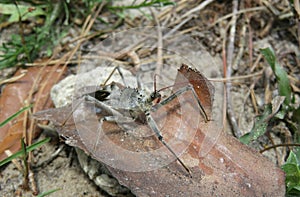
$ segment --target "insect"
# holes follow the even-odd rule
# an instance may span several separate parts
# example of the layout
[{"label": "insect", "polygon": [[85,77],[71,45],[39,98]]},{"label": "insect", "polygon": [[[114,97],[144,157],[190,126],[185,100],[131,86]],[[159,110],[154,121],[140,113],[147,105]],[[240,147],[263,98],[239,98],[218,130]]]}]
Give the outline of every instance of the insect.
[{"label": "insect", "polygon": [[[165,99],[162,99],[161,91],[162,91],[170,87],[163,88],[159,90],[156,90],[156,84],[154,80],[154,91],[150,94],[142,89],[126,87],[118,83],[105,84],[108,80],[103,85],[96,88],[87,86],[79,90],[79,91],[86,101],[92,102],[105,114],[99,121],[100,126],[99,127],[101,130],[103,122],[114,122],[123,127],[133,122],[140,122],[148,125],[153,132],[154,132],[158,139],[168,150],[188,173],[191,177],[191,171],[177,155],[165,140],[157,124],[150,113],[158,111],[162,106],[166,105],[182,94],[188,91],[192,92],[198,104],[199,111],[203,116],[206,123],[210,118],[198,97],[198,93],[194,90],[193,84],[184,85],[178,89]],[[69,113],[60,127],[64,125],[78,106],[75,105],[73,109]],[[95,138],[97,138],[92,150],[88,150],[91,152],[95,151],[95,148],[101,137],[102,136],[96,134]],[[186,65],[184,65],[179,69],[186,69]],[[119,70],[116,67],[112,72]]]},{"label": "insect", "polygon": [[[156,90],[156,85],[154,81],[154,91],[149,94],[144,90],[135,88],[125,87],[117,83],[113,83],[108,85],[103,85],[99,90],[95,91],[95,97],[86,94],[86,99],[90,101],[95,102],[97,106],[106,112],[110,114],[100,119],[100,129],[104,121],[111,122],[116,122],[122,125],[126,125],[126,123],[131,123],[132,121],[136,121],[148,124],[151,129],[155,134],[160,142],[164,145],[189,174],[191,176],[191,171],[184,163],[176,154],[168,144],[165,140],[151,114],[153,112],[157,111],[160,107],[165,105],[169,103],[180,95],[188,91],[192,91],[193,94],[197,101],[200,113],[204,116],[204,120],[207,122],[209,118],[202,105],[192,85],[190,84],[184,86],[179,89],[166,98],[161,101],[162,97],[160,93],[163,90],[170,87],[163,88],[159,90]],[[98,138],[94,147],[96,147],[99,140]],[[107,89],[109,87],[114,90],[108,91]]]}]

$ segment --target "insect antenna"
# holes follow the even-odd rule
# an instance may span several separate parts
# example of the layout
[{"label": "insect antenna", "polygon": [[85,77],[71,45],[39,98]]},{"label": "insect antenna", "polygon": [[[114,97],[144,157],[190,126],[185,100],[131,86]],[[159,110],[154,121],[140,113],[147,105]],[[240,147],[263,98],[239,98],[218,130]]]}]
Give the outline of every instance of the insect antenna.
[{"label": "insect antenna", "polygon": [[111,72],[110,74],[104,82],[103,84],[100,84],[100,86],[106,86],[108,81],[109,81],[112,76],[116,70],[117,70],[125,86],[127,86],[125,80],[125,79],[121,71],[119,66],[118,66],[114,67],[114,68]]},{"label": "insect antenna", "polygon": [[156,85],[156,77],[160,75],[156,74],[154,76],[154,83],[153,81],[154,85],[153,83],[154,90],[152,94],[150,96],[152,101],[156,99],[157,99],[156,102],[157,105],[161,100],[161,94],[160,94],[158,90],[157,92]]},{"label": "insect antenna", "polygon": [[[100,101],[103,101],[107,99],[107,98],[110,94],[110,92],[105,90],[97,90],[97,91],[86,94],[87,95],[92,97],[96,97],[94,98]],[[126,86],[126,83],[123,75],[119,67],[120,66],[115,66],[107,78],[103,83],[98,86],[103,87],[107,86],[107,83],[115,72],[116,71],[118,71],[119,74],[125,86]],[[77,102],[75,106],[73,106],[72,110],[68,113],[66,118],[65,119],[62,123],[61,126],[64,126],[71,117],[74,111],[78,108],[81,103],[82,102]]]}]

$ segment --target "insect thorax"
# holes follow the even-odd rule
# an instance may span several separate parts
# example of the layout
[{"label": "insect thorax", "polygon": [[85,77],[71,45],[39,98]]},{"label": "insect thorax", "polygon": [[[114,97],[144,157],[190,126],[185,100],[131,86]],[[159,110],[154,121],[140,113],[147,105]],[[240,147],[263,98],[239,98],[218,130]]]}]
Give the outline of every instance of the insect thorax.
[{"label": "insect thorax", "polygon": [[151,110],[152,104],[152,100],[150,96],[150,94],[143,90],[139,90],[132,88],[127,87],[125,88],[112,91],[110,96],[108,100],[104,102],[122,114],[127,117],[130,117],[135,120],[141,120],[141,122],[144,122],[145,116],[145,112],[149,112]]},{"label": "insect thorax", "polygon": [[120,97],[120,104],[119,102],[121,108],[129,110],[141,111],[150,110],[152,105],[152,103],[149,98],[149,94],[145,93],[147,92],[143,90],[139,90],[131,88],[126,88],[122,90]]}]

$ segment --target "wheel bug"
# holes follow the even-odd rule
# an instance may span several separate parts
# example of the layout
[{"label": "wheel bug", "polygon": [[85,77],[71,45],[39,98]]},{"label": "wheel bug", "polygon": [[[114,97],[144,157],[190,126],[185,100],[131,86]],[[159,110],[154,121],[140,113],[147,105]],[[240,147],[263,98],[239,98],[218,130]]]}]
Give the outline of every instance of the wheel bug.
[{"label": "wheel bug", "polygon": [[[104,84],[98,87],[93,87],[87,86],[78,90],[80,93],[77,98],[81,97],[82,98],[90,103],[94,103],[97,107],[103,111],[99,112],[105,115],[97,121],[99,125],[97,128],[102,129],[103,122],[111,122],[120,123],[122,129],[123,124],[129,123],[133,121],[139,121],[147,124],[157,137],[158,139],[176,159],[191,176],[191,171],[177,155],[164,139],[159,128],[151,113],[159,110],[162,106],[166,105],[182,94],[190,90],[197,101],[200,113],[204,116],[204,120],[208,122],[208,116],[204,109],[193,88],[191,85],[184,86],[173,93],[168,97],[159,102],[162,97],[160,92],[173,86],[163,88],[159,90],[156,89],[156,83],[154,80],[154,91],[149,95],[145,90],[133,88],[125,87],[118,83],[105,84],[109,80],[107,79]],[[87,149],[93,154],[101,137],[94,130],[94,134],[88,134],[91,135],[96,135],[96,140],[92,146],[86,144]],[[76,110],[80,102],[75,99],[77,104],[73,105],[73,109],[69,113],[67,117],[59,127],[62,127]],[[83,135],[78,132],[81,137],[81,140],[85,143],[90,143],[87,141],[90,137],[82,137],[86,132]],[[116,67],[112,72],[119,71]]]},{"label": "wheel bug", "polygon": [[[162,96],[161,96],[160,92],[173,86],[163,88],[159,90],[156,90],[156,80],[154,80],[154,90],[151,94],[147,94],[145,90],[121,86],[123,85],[116,83],[106,85],[107,79],[105,83],[101,85],[102,89],[101,88],[95,92],[96,95],[100,95],[100,97],[94,96],[94,97],[89,94],[85,94],[87,100],[95,103],[98,107],[102,109],[110,115],[108,115],[100,119],[100,124],[99,128],[101,129],[104,121],[109,122],[115,122],[121,125],[135,121],[147,123],[158,139],[168,150],[191,176],[191,171],[177,155],[165,140],[160,131],[156,123],[151,114],[151,112],[157,111],[160,107],[165,105],[169,103],[180,95],[188,91],[192,92],[197,101],[200,112],[204,117],[205,123],[209,120],[208,116],[202,106],[201,102],[198,98],[193,86],[189,85],[183,87],[173,93],[167,98],[161,101]],[[108,91],[107,88],[112,86],[117,86],[119,90],[114,90]],[[96,142],[93,149],[97,146],[100,136],[98,134]],[[118,70],[121,76],[120,70],[116,69],[112,71],[114,72]],[[111,96],[114,94],[116,96]]]}]

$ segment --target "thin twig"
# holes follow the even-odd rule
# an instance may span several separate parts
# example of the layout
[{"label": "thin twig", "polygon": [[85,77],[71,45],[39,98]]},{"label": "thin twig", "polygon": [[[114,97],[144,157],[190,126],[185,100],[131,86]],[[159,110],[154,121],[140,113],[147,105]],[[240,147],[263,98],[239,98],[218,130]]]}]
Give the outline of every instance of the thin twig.
[{"label": "thin twig", "polygon": [[184,18],[196,12],[198,12],[214,1],[215,0],[207,0],[203,2],[196,7],[190,10],[183,15],[182,18]]},{"label": "thin twig", "polygon": [[250,91],[250,93],[252,104],[254,108],[255,114],[258,115],[259,111],[258,112],[257,100],[255,95],[254,88],[251,88]]},{"label": "thin twig", "polygon": [[171,30],[163,36],[165,37],[163,38],[168,38],[169,36],[173,34],[185,24],[193,18],[193,16],[190,16],[188,17],[182,21]]},{"label": "thin twig", "polygon": [[0,85],[7,83],[11,83],[16,81],[23,77],[25,76],[23,75],[25,75],[27,71],[25,72],[24,72],[17,76],[12,77],[8,79],[2,80],[0,80]]},{"label": "thin twig", "polygon": [[147,39],[148,38],[144,38],[136,43],[131,44],[133,45],[127,46],[127,47],[116,52],[108,52],[100,50],[97,51],[97,55],[99,56],[103,56],[108,57],[115,59],[120,59],[129,55],[127,54],[133,51],[136,51],[141,48],[144,44],[144,43]]},{"label": "thin twig", "polygon": [[[215,0],[207,0],[203,2],[196,7],[190,10],[181,16],[175,21],[170,24],[170,26],[172,26],[181,22],[181,20],[182,22],[184,18],[188,17],[189,19],[190,20],[195,12],[198,12],[214,1]],[[189,4],[187,3],[186,3],[187,5]]]},{"label": "thin twig", "polygon": [[294,3],[295,9],[297,13],[298,17],[297,18],[297,28],[298,42],[299,48],[300,46],[300,38],[299,40],[300,36],[300,5],[299,0],[295,0]]},{"label": "thin twig", "polygon": [[140,70],[141,65],[141,61],[138,54],[137,54],[135,50],[131,50],[133,51],[129,51],[127,54],[129,58],[130,57],[134,66],[136,71]]},{"label": "thin twig", "polygon": [[[224,28],[224,31],[221,31],[221,37],[223,38],[222,45],[222,59],[224,74],[225,79],[227,75],[226,72],[226,43],[227,31],[228,27]],[[223,124],[223,128],[226,128],[226,118],[227,120],[226,114],[226,110],[227,112],[226,107],[227,100],[226,91],[226,85],[224,82],[224,90],[223,109],[222,120]]]},{"label": "thin twig", "polygon": [[245,18],[248,31],[248,45],[249,61],[249,65],[251,69],[253,66],[253,35],[252,28],[250,24],[250,20],[251,20],[252,13],[248,13],[248,11],[245,15]]},{"label": "thin twig", "polygon": [[[23,168],[19,161],[20,160],[14,159],[13,158],[12,162],[21,173],[23,170]],[[8,157],[12,155],[13,153],[8,149],[4,151],[5,153]]]},{"label": "thin twig", "polygon": [[[256,67],[260,64],[259,63],[263,56],[261,55],[263,54],[259,54],[254,63],[252,65],[252,60],[251,61],[252,66],[251,64],[250,73],[251,73],[256,69],[254,68],[258,68]],[[250,51],[249,54],[250,56]]]},{"label": "thin twig", "polygon": [[240,40],[238,48],[239,49],[235,59],[232,66],[233,69],[236,70],[238,69],[238,66],[242,57],[244,53],[245,44],[246,36],[245,37],[246,31],[246,24],[244,24],[241,29],[239,39],[240,37],[239,41]]},{"label": "thin twig", "polygon": [[65,147],[64,145],[60,145],[58,149],[53,153],[51,155],[48,159],[47,157],[47,160],[43,161],[40,163],[34,166],[33,165],[33,169],[42,168],[46,166],[52,162],[52,160],[53,162],[55,158],[57,158],[64,148]]},{"label": "thin twig", "polygon": [[[273,138],[272,137],[270,132],[267,132],[266,135],[270,141],[272,145],[272,146],[276,145]],[[278,165],[279,163],[281,159],[280,160],[280,155],[277,148],[274,149],[274,150],[277,160]]]},{"label": "thin twig", "polygon": [[184,9],[185,9],[188,4],[187,4],[186,0],[181,0],[181,1],[177,3],[175,7],[172,6],[168,7],[162,11],[158,14],[158,19],[161,21],[165,19],[165,17],[169,17],[167,16],[173,13],[179,12]]},{"label": "thin twig", "polygon": [[[231,21],[231,25],[229,37],[229,41],[227,49],[228,53],[227,54],[227,61],[226,76],[227,78],[231,77],[232,69],[233,58],[234,48],[234,42],[235,38],[236,26],[237,15],[236,15],[238,8],[238,0],[234,0],[233,3],[233,16]],[[237,137],[240,137],[242,134],[238,126],[234,113],[231,100],[231,83],[226,83],[226,94],[227,100],[226,98],[227,104],[226,102],[227,110],[227,114],[228,118],[233,130],[233,134]]]},{"label": "thin twig", "polygon": [[234,13],[229,14],[222,17],[215,21],[210,27],[212,27],[221,22],[227,19],[240,14],[250,12],[261,11],[266,10],[266,7],[264,6],[259,6],[261,7],[247,8],[249,9],[240,10],[234,14]]},{"label": "thin twig", "polygon": [[161,71],[163,64],[163,57],[162,59],[163,53],[163,40],[162,31],[159,20],[158,19],[155,13],[151,10],[152,15],[155,21],[157,30],[157,61],[156,65],[155,74],[160,76]]},{"label": "thin twig", "polygon": [[[191,17],[189,17],[187,18],[173,28],[168,32],[166,34],[162,35],[162,40],[166,39],[170,37],[175,33],[176,33],[179,28],[180,30],[180,26],[181,27],[191,19],[193,18]],[[158,48],[158,47],[155,43],[150,49],[150,51],[152,51],[156,48]],[[172,38],[175,37],[174,35]]]},{"label": "thin twig", "polygon": [[28,176],[30,185],[31,187],[32,193],[34,196],[38,195],[39,191],[37,185],[34,175],[34,172],[30,169],[32,168],[29,168],[29,172]]},{"label": "thin twig", "polygon": [[262,153],[268,150],[279,147],[288,146],[286,147],[291,146],[300,146],[300,144],[294,143],[285,143],[281,144],[278,144],[267,147],[260,151],[260,153]]},{"label": "thin twig", "polygon": [[261,71],[251,74],[238,76],[222,78],[206,78],[210,81],[217,82],[229,82],[235,80],[240,80],[247,79],[259,76],[263,74],[264,70],[261,70]]}]

